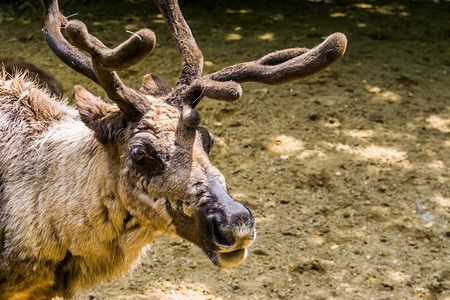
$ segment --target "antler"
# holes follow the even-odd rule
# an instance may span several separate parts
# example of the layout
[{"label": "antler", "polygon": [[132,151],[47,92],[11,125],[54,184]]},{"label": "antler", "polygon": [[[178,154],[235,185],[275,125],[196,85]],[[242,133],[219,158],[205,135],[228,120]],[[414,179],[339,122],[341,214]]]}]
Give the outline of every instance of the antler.
[{"label": "antler", "polygon": [[[320,44],[310,50],[306,48],[295,48],[282,50],[271,53],[264,56],[258,60],[234,65],[203,77],[203,86],[208,87],[204,91],[191,105],[194,109],[203,95],[213,99],[229,101],[235,101],[241,96],[241,89],[238,83],[253,81],[272,85],[284,83],[309,76],[326,68],[343,56],[346,50],[347,40],[344,34],[340,33],[334,33],[328,37]],[[222,84],[226,84],[231,89],[225,93]],[[237,84],[232,87],[232,83]]]},{"label": "antler", "polygon": [[167,23],[177,44],[182,60],[182,70],[176,88],[166,96],[167,102],[180,104],[187,108],[194,109],[204,95],[215,100],[234,101],[240,98],[243,90],[238,83],[252,81],[270,84],[282,84],[297,79],[309,76],[329,66],[343,56],[348,41],[343,33],[335,33],[326,38],[322,43],[310,50],[305,48],[294,48],[273,52],[255,61],[233,65],[206,76],[201,77],[203,58],[201,52],[196,44],[191,32],[182,15],[178,6],[177,0],[155,0]]},{"label": "antler", "polygon": [[[45,24],[44,31],[49,45],[52,51],[65,63],[78,72],[86,76],[101,85],[110,99],[114,101],[129,120],[133,120],[146,113],[149,108],[149,103],[142,94],[124,85],[115,71],[125,69],[135,64],[150,54],[154,47],[155,43],[155,35],[150,29],[143,29],[138,32],[120,45],[114,49],[107,48],[100,40],[89,34],[85,25],[80,21],[76,20],[68,21],[59,11],[57,0],[42,0],[45,10]],[[90,53],[92,58],[88,58],[75,47],[68,43],[61,33],[61,28],[65,28],[66,33],[77,47]]]},{"label": "antler", "polygon": [[164,17],[175,40],[182,59],[182,67],[180,76],[176,86],[185,85],[191,85],[195,80],[200,78],[203,70],[203,57],[201,52],[197,45],[190,29],[183,17],[178,5],[177,0],[173,1],[155,0],[155,2]]},{"label": "antler", "polygon": [[66,64],[78,72],[98,83],[98,81],[93,70],[92,63],[89,58],[69,43],[66,40],[61,33],[61,28],[64,28],[68,21],[59,11],[58,2],[54,0],[41,0],[45,10],[45,20],[44,33],[50,48],[56,55],[59,58]]},{"label": "antler", "polygon": [[[144,93],[159,97],[163,95],[168,103],[181,107],[183,111],[183,119],[188,126],[197,126],[200,119],[194,108],[204,96],[217,100],[232,101],[239,99],[242,94],[242,89],[239,83],[253,81],[269,84],[281,84],[296,79],[307,77],[327,67],[343,56],[347,43],[346,37],[341,33],[334,33],[313,49],[295,48],[273,52],[255,61],[233,65],[203,77],[203,57],[188,26],[181,13],[177,0],[154,0],[164,17],[175,40],[182,59],[181,73],[174,90],[155,76],[149,74],[144,79],[144,83],[140,93],[124,85],[115,71],[127,68],[135,64],[150,54],[155,44],[155,35],[150,29],[142,29],[123,43],[114,49],[107,48],[100,40],[89,34],[84,24],[78,20],[68,21],[59,11],[57,0],[41,0],[45,8],[45,33],[49,45],[53,52],[64,62],[78,72],[99,83],[128,119],[135,119],[147,112],[150,104],[145,98]],[[76,47],[90,53],[92,58],[89,58],[65,40],[60,31],[62,26]],[[129,0],[136,3],[141,0]]]},{"label": "antler", "polygon": [[216,81],[227,81],[244,82],[251,81],[269,84],[282,84],[297,79],[306,77],[324,69],[337,60],[342,57],[345,51],[347,42],[345,35],[341,33],[334,33],[325,39],[322,43],[310,50],[303,48],[286,49],[268,54],[256,61],[234,65],[221,70],[204,77]]}]

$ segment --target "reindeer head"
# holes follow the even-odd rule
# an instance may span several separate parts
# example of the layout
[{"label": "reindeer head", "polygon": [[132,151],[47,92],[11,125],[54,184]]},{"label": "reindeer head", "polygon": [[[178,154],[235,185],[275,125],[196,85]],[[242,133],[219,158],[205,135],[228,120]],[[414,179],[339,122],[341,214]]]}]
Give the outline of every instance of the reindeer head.
[{"label": "reindeer head", "polygon": [[[255,81],[270,84],[278,84],[308,76],[328,66],[342,56],[346,47],[346,37],[340,33],[335,33],[311,50],[303,48],[287,49],[269,54],[256,61],[235,65],[202,77],[203,57],[180,11],[176,0],[155,0],[164,17],[174,37],[182,59],[181,74],[175,88],[170,87],[154,75],[146,74],[140,92],[126,87],[115,72],[130,67],[150,54],[155,44],[155,35],[148,29],[142,29],[114,49],[107,48],[101,41],[89,34],[84,24],[76,20],[69,21],[60,13],[56,0],[43,0],[46,13],[45,32],[49,46],[60,59],[74,69],[101,85],[114,104],[110,104],[94,96],[80,86],[75,86],[74,97],[82,120],[93,131],[96,138],[108,149],[113,163],[119,171],[118,192],[126,209],[144,226],[154,226],[156,230],[178,235],[201,247],[214,264],[224,267],[230,267],[244,261],[248,248],[255,239],[255,221],[249,210],[229,195],[222,175],[210,162],[208,157],[213,141],[208,131],[199,126],[200,118],[195,107],[203,96],[224,101],[235,101],[241,96],[242,90],[239,84],[246,81]],[[74,45],[67,42],[60,31],[63,27]],[[90,59],[77,49],[90,53]]]}]

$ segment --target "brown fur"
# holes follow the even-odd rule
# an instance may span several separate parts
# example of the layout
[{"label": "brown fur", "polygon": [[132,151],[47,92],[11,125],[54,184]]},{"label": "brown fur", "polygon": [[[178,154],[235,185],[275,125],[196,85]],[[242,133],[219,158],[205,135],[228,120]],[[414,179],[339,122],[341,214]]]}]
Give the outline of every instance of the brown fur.
[{"label": "brown fur", "polygon": [[[66,261],[69,266],[74,259],[66,248],[86,248],[86,251],[96,252],[84,243],[98,243],[84,236],[91,226],[100,226],[103,230],[108,229],[82,209],[82,205],[87,203],[76,203],[77,198],[82,198],[83,193],[89,192],[87,187],[73,180],[79,176],[84,179],[91,178],[99,175],[97,169],[88,174],[77,164],[94,167],[90,155],[97,147],[96,142],[91,137],[91,132],[83,129],[76,112],[60,103],[46,92],[37,88],[34,83],[24,81],[23,77],[18,76],[7,82],[4,77],[0,83],[0,145],[1,153],[0,164],[3,175],[1,222],[3,229],[3,248],[0,254],[0,296],[7,298],[18,291],[33,297],[40,297],[40,290],[52,286],[56,293],[59,289],[64,290],[64,283],[58,283],[54,274],[62,272],[67,266],[61,264]],[[73,139],[65,140],[63,136],[58,136],[58,126],[69,136],[73,133]],[[83,285],[83,281],[78,278],[76,270],[70,270],[77,281],[74,285]],[[67,145],[74,145],[74,153],[67,153]],[[65,167],[74,163],[72,172]],[[79,234],[72,230],[85,227]],[[64,212],[57,209],[58,206],[66,208]],[[66,240],[75,234],[73,241]],[[64,291],[64,295],[70,295],[70,291]],[[112,258],[107,256],[103,260]],[[74,190],[78,192],[69,193]]]},{"label": "brown fur", "polygon": [[[0,110],[1,114],[0,133],[1,153],[0,164],[3,172],[1,220],[4,244],[0,257],[0,295],[9,298],[8,292],[20,290],[27,291],[34,297],[39,297],[39,290],[52,287],[56,295],[63,291],[62,295],[68,296],[78,287],[86,286],[88,281],[81,277],[91,274],[97,281],[128,270],[128,265],[137,258],[142,247],[152,240],[153,234],[146,228],[127,231],[123,223],[127,213],[121,204],[116,202],[116,189],[111,177],[120,175],[112,173],[100,161],[107,151],[92,137],[92,133],[81,122],[75,111],[59,103],[46,92],[35,87],[34,83],[26,82],[22,77],[16,76],[13,81],[0,81]],[[131,238],[141,245],[128,249],[127,240]],[[98,190],[98,185],[89,188],[90,181],[104,184],[102,191]],[[58,282],[58,280],[68,280],[67,275],[61,276],[68,271],[74,282]],[[87,196],[96,196],[100,198],[92,202]],[[118,266],[113,270],[107,270],[112,266]],[[15,121],[6,123],[6,118]],[[110,252],[114,252],[116,256],[109,256]],[[85,254],[93,256],[88,259]],[[90,212],[89,207],[96,210]]]},{"label": "brown fur", "polygon": [[8,74],[8,78],[12,78],[16,73],[26,73],[28,77],[37,81],[40,85],[44,86],[50,90],[53,94],[59,97],[63,96],[64,92],[62,85],[49,73],[24,60],[20,58],[16,58],[0,57],[0,66],[3,65],[3,67]]},{"label": "brown fur", "polygon": [[[145,252],[146,246],[158,235],[163,232],[182,236],[202,247],[215,263],[223,264],[212,253],[218,249],[215,244],[205,244],[210,238],[207,214],[200,205],[213,205],[221,210],[221,199],[212,201],[216,193],[207,186],[210,177],[219,178],[223,187],[223,177],[210,163],[203,144],[200,131],[185,126],[180,121],[181,113],[178,108],[152,98],[152,109],[136,123],[127,123],[117,106],[105,103],[81,88],[75,87],[75,97],[79,113],[20,75],[16,75],[11,81],[3,76],[0,83],[0,299],[17,298],[48,298],[56,296],[70,297],[78,288],[86,288],[98,282],[125,273]],[[130,146],[150,143],[165,166],[160,172],[134,164],[129,156]],[[218,229],[225,236],[240,232],[245,227],[246,235],[234,237],[236,244],[230,251],[248,246],[254,238],[253,227],[238,223],[235,229]],[[237,244],[240,239],[249,241]]]}]

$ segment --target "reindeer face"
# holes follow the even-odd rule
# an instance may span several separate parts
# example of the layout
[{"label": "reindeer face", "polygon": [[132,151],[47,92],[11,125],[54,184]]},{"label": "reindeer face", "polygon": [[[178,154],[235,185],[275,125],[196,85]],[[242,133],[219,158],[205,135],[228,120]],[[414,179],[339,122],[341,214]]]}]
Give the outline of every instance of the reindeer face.
[{"label": "reindeer face", "polygon": [[255,238],[254,219],[249,210],[228,194],[224,178],[220,172],[211,164],[208,156],[213,143],[212,138],[207,130],[200,127],[192,128],[185,125],[180,119],[181,112],[176,108],[160,102],[158,108],[147,113],[133,131],[124,154],[126,165],[122,170],[127,170],[126,181],[133,182],[129,206],[136,209],[135,213],[153,222],[162,230],[178,235],[194,243],[203,249],[212,262],[222,267],[231,267],[243,261],[247,252],[246,248],[252,244]]},{"label": "reindeer face", "polygon": [[[120,177],[118,186],[120,197],[125,207],[142,225],[155,227],[158,231],[180,236],[196,244],[204,251],[214,264],[224,267],[231,267],[242,262],[247,254],[246,248],[252,244],[255,238],[255,221],[249,210],[228,194],[224,177],[211,163],[208,157],[213,144],[213,138],[205,128],[186,126],[179,108],[168,104],[159,99],[152,98],[152,105],[149,111],[136,122],[120,122],[121,114],[113,115],[118,111],[115,106],[107,104],[81,88],[76,87],[75,98],[83,121],[93,130],[100,141],[115,149]],[[115,131],[106,134],[107,129]],[[127,124],[122,128],[117,124]],[[114,136],[114,140],[107,139]]]}]

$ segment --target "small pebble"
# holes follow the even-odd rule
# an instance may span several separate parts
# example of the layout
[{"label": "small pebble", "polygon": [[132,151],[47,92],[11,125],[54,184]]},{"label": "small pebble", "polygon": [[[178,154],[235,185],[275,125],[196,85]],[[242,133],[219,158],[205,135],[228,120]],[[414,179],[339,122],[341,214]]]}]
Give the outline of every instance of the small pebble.
[{"label": "small pebble", "polygon": [[424,228],[428,229],[432,227],[434,224],[434,222],[428,222],[428,223],[424,225]]}]

